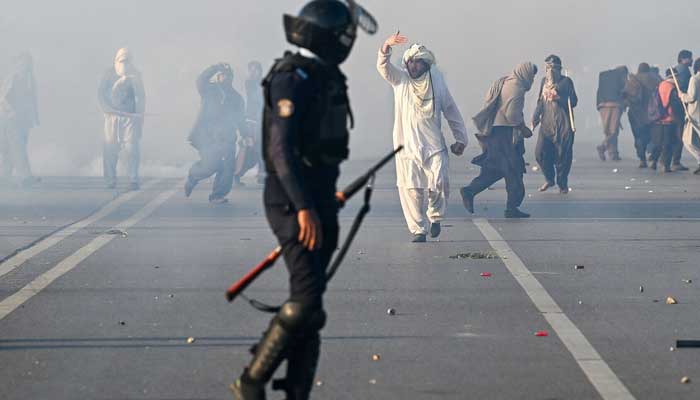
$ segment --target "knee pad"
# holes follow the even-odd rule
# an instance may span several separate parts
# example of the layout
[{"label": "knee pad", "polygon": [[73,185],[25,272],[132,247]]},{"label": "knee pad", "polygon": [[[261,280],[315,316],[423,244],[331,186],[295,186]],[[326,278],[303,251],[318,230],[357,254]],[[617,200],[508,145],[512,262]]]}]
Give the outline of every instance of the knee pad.
[{"label": "knee pad", "polygon": [[320,331],[325,326],[326,314],[322,308],[298,302],[288,301],[282,307],[277,316],[280,323],[288,330],[295,333],[304,330]]}]

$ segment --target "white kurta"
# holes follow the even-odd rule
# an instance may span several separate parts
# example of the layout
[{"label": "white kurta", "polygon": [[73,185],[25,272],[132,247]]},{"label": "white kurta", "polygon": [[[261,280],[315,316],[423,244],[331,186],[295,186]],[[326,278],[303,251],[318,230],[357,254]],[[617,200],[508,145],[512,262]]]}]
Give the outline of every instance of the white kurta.
[{"label": "white kurta", "polygon": [[404,150],[397,155],[397,186],[406,188],[437,189],[447,185],[447,162],[439,163],[429,161],[431,157],[444,153],[443,157],[447,158],[447,148],[441,128],[441,117],[445,117],[456,141],[467,144],[466,126],[441,73],[435,67],[431,69],[435,99],[435,112],[432,118],[427,118],[419,114],[415,109],[408,72],[391,64],[390,60],[392,52],[385,54],[380,50],[378,56],[377,68],[382,77],[391,84],[394,90],[395,106],[395,116],[393,134],[394,146],[404,145]]},{"label": "white kurta", "polygon": [[[691,78],[687,93],[681,93],[681,97],[684,102],[687,103],[688,115],[696,122],[700,122],[700,73],[697,73]],[[694,139],[700,132],[696,132],[692,124],[686,121],[683,134],[683,142],[686,148],[700,165],[700,145]]]},{"label": "white kurta", "polygon": [[[465,123],[445,83],[444,78],[437,68],[433,67],[431,71],[433,82],[435,112],[432,117],[426,117],[416,110],[410,79],[407,71],[391,64],[390,60],[392,52],[384,53],[380,50],[378,55],[377,68],[381,76],[393,86],[395,99],[393,141],[395,147],[403,145],[405,149],[396,156],[397,179],[402,205],[409,229],[414,234],[425,234],[428,229],[426,218],[431,222],[438,222],[443,219],[447,204],[446,200],[449,195],[449,159],[446,141],[441,129],[441,120],[444,115],[456,141],[467,145],[467,135]],[[429,203],[426,209],[423,203],[426,199]],[[424,189],[429,192],[426,197],[423,193]]]}]

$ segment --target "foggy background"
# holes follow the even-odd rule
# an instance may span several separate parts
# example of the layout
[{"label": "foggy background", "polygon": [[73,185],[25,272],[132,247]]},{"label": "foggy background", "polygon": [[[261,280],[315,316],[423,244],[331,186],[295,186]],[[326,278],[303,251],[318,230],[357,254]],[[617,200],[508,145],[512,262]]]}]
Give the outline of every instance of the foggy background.
[{"label": "foggy background", "polygon": [[[101,175],[103,117],[96,101],[97,84],[119,47],[129,47],[143,76],[147,99],[147,114],[142,142],[142,175],[181,176],[198,155],[185,141],[197,113],[200,100],[193,81],[206,66],[222,61],[229,62],[235,70],[234,85],[242,95],[248,61],[261,60],[265,71],[287,48],[282,26],[282,13],[296,14],[305,1],[259,0],[206,0],[177,2],[161,0],[122,0],[118,2],[95,0],[29,1],[3,0],[0,9],[0,74],[4,78],[11,57],[24,50],[34,55],[41,125],[30,133],[29,154],[35,175]],[[603,139],[594,105],[598,72],[624,64],[634,73],[642,60],[665,68],[675,64],[678,51],[686,47],[699,56],[700,27],[697,22],[700,6],[696,0],[679,0],[668,4],[655,1],[492,0],[487,2],[455,0],[427,1],[401,0],[365,0],[361,3],[377,18],[381,31],[371,38],[361,32],[350,60],[341,67],[349,77],[351,99],[357,123],[351,141],[351,159],[378,157],[391,147],[393,99],[390,87],[376,74],[376,51],[387,36],[399,30],[413,42],[421,42],[433,50],[470,131],[470,147],[474,147],[472,116],[480,109],[485,92],[493,80],[509,73],[519,61],[532,61],[542,68],[544,58],[551,53],[559,54],[575,82],[580,100],[577,116],[577,154],[595,155],[593,143]],[[631,135],[625,115],[621,143],[623,157],[632,158]],[[526,112],[531,113],[537,93],[531,90]],[[397,61],[405,48],[398,48],[394,57]]]}]

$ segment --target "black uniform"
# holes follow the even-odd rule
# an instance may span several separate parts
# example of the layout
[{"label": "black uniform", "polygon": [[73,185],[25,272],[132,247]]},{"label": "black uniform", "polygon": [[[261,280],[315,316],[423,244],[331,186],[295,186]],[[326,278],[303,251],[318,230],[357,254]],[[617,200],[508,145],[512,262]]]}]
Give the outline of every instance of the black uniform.
[{"label": "black uniform", "polygon": [[[263,120],[263,155],[268,173],[264,190],[264,202],[267,219],[283,250],[283,254],[290,276],[290,296],[257,346],[253,360],[241,379],[260,385],[268,381],[285,357],[288,362],[287,378],[278,388],[285,390],[289,399],[307,399],[311,389],[320,348],[320,332],[325,322],[322,297],[326,287],[326,271],[338,241],[338,204],[335,197],[340,162],[348,157],[348,118],[350,111],[344,74],[334,65],[324,65],[322,61],[288,53],[277,61],[263,83],[265,90],[265,110]],[[304,209],[314,209],[320,217],[323,239],[322,248],[311,252],[298,241],[299,226],[297,220],[297,212]]]}]

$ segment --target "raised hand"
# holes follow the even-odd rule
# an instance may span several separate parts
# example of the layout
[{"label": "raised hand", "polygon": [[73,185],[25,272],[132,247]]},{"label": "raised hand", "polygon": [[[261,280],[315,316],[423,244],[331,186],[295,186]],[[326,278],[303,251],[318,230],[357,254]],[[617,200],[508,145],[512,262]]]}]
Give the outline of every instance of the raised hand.
[{"label": "raised hand", "polygon": [[389,36],[386,40],[383,45],[382,50],[385,53],[387,53],[391,47],[398,45],[404,44],[408,42],[408,38],[407,37],[400,34],[400,32],[397,32],[396,34]]}]

